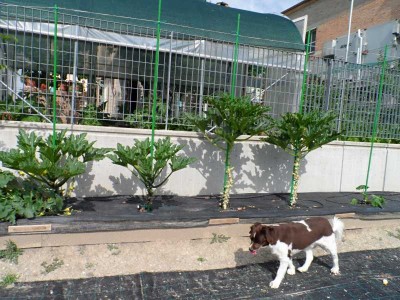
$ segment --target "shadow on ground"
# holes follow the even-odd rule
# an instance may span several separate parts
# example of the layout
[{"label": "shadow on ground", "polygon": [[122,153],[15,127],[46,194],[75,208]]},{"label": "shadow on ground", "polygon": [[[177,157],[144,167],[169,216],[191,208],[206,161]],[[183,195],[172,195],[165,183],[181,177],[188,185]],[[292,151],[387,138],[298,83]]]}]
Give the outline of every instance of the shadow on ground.
[{"label": "shadow on ground", "polygon": [[[268,285],[274,276],[278,266],[276,261],[259,264],[248,265],[229,269],[183,272],[143,273],[131,275],[72,280],[24,283],[18,283],[12,288],[0,290],[0,299],[148,299],[191,299],[195,300],[216,299],[361,299],[400,299],[400,265],[398,265],[400,249],[386,249],[386,250],[345,253],[340,255],[341,273],[338,277],[330,275],[331,257],[327,256],[316,258],[307,273],[297,273],[292,276],[287,275],[278,290],[271,289]],[[389,285],[383,285],[383,279],[388,279]],[[302,258],[294,264],[301,265]]]}]

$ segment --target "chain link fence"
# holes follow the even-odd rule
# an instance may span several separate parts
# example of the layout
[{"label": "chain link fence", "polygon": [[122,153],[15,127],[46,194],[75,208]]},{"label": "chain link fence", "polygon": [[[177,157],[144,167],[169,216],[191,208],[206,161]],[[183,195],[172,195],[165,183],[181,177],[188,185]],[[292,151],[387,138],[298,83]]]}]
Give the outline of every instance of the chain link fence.
[{"label": "chain link fence", "polygon": [[[0,31],[2,35],[0,57],[3,67],[0,79],[0,113],[2,119],[51,122],[53,111],[53,94],[56,89],[56,108],[57,122],[68,124],[123,126],[138,128],[151,128],[151,110],[153,93],[156,40],[155,22],[72,10],[60,9],[56,26],[54,8],[38,7],[28,7],[0,4]],[[345,131],[345,136],[367,138],[371,136],[382,70],[380,66],[357,65],[334,60],[311,57],[304,69],[305,53],[265,47],[265,41],[256,38],[239,36],[237,80],[233,80],[234,46],[235,35],[227,33],[203,31],[173,24],[161,24],[160,52],[157,97],[156,125],[158,129],[192,130],[187,117],[191,115],[204,115],[207,111],[206,97],[231,91],[232,82],[236,82],[234,89],[236,97],[248,96],[256,103],[270,106],[272,117],[279,117],[282,113],[298,111],[303,79],[307,75],[304,93],[304,110],[334,110],[338,113],[337,128]],[[378,137],[388,139],[400,139],[399,120],[400,73],[393,67],[385,71],[382,104],[379,114]],[[53,72],[55,52],[57,55],[57,73]],[[58,44],[54,50],[54,37],[57,32]],[[53,85],[54,76],[57,84]]]}]

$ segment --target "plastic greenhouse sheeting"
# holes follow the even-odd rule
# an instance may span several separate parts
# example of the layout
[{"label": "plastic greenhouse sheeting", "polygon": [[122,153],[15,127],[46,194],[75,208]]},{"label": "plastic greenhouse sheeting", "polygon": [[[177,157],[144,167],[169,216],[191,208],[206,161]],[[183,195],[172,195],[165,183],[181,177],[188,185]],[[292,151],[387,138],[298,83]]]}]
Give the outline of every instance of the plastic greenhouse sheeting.
[{"label": "plastic greenhouse sheeting", "polygon": [[[264,14],[232,8],[228,8],[198,0],[164,0],[162,4],[161,20],[162,24],[162,30],[178,32],[182,34],[199,36],[231,43],[235,42],[235,37],[238,13],[241,17],[240,28],[241,43],[258,46],[293,51],[304,51],[304,45],[301,35],[293,22],[285,17],[273,14]],[[51,18],[53,8],[56,3],[59,8],[59,12],[67,18],[85,22],[90,19],[96,29],[105,29],[111,25],[143,26],[154,29],[156,25],[158,6],[158,0],[88,0],[84,1],[74,0],[60,0],[56,1],[50,0],[3,0],[1,4],[11,7],[17,15],[23,14],[27,17],[44,18],[46,14],[37,10],[47,10],[47,17]],[[33,9],[25,9],[26,6]]]},{"label": "plastic greenhouse sheeting", "polygon": [[[142,49],[152,50],[156,49],[156,37],[137,36],[105,31],[93,28],[89,28],[76,25],[68,25],[59,24],[57,28],[59,37],[76,40],[88,41],[112,45]],[[228,61],[232,61],[234,56],[234,44],[220,43],[202,39],[201,38],[189,40],[182,39],[160,38],[160,51],[176,53],[192,56]],[[288,69],[296,69],[301,70],[303,61],[302,56],[295,53],[286,52],[284,56],[279,50],[274,55],[269,52],[267,56],[261,48],[249,46],[239,46],[238,62],[264,66],[279,67],[283,65]],[[0,19],[0,28],[22,32],[53,36],[54,34],[54,24],[37,22],[8,21]]]}]

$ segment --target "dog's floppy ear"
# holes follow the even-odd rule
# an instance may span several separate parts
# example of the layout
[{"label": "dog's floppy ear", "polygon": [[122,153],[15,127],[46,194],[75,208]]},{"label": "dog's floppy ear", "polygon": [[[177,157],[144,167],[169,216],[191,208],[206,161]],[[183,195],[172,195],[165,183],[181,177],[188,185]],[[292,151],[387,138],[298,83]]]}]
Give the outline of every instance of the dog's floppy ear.
[{"label": "dog's floppy ear", "polygon": [[262,224],[260,223],[256,223],[250,227],[250,231],[249,233],[252,238],[254,238],[256,234],[256,233],[260,231],[262,227]]},{"label": "dog's floppy ear", "polygon": [[263,228],[263,233],[265,236],[268,243],[269,244],[273,245],[277,243],[278,239],[278,235],[277,228],[274,226],[267,226]]}]

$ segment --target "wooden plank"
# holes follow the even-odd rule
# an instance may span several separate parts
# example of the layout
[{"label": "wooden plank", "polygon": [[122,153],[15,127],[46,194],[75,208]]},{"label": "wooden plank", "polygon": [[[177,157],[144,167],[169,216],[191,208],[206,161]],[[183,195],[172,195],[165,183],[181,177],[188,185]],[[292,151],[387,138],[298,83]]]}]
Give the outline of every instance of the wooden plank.
[{"label": "wooden plank", "polygon": [[45,224],[41,225],[28,225],[12,226],[8,226],[8,233],[22,233],[41,232],[50,232],[51,230],[51,224]]},{"label": "wooden plank", "polygon": [[231,224],[238,224],[239,222],[239,218],[223,218],[219,219],[209,219],[209,225],[214,225]]},{"label": "wooden plank", "polygon": [[340,214],[335,214],[335,218],[336,217],[340,219],[344,219],[353,218],[355,217],[355,213],[338,213]]}]

